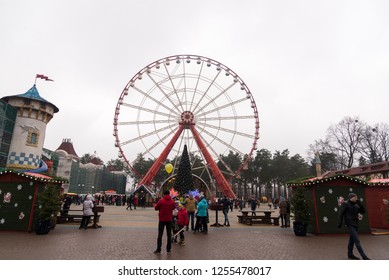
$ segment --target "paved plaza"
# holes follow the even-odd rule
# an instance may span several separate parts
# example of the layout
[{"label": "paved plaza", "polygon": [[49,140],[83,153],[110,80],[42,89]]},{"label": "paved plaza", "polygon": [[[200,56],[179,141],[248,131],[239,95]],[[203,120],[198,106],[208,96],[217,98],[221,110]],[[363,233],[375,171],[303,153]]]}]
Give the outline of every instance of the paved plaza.
[{"label": "paved plaza", "polygon": [[[100,223],[102,227],[97,229],[79,230],[79,225],[75,223],[59,224],[47,235],[38,235],[34,233],[20,232],[0,232],[0,259],[7,260],[41,260],[45,259],[60,260],[174,260],[235,260],[343,260],[347,259],[346,250],[349,235],[322,235],[318,236],[309,234],[305,237],[298,237],[294,235],[292,228],[282,228],[278,226],[266,225],[255,225],[251,226],[239,224],[236,216],[239,212],[235,209],[229,213],[231,227],[210,227],[207,235],[200,233],[195,234],[190,231],[186,231],[186,246],[173,244],[172,253],[166,254],[166,235],[164,233],[162,255],[152,254],[156,247],[158,216],[158,212],[151,208],[127,210],[125,206],[105,206],[105,212],[101,214]],[[362,234],[360,238],[365,251],[369,257],[375,260],[389,260],[389,235],[380,235]],[[210,211],[210,225],[215,222],[215,211]],[[219,211],[219,222],[223,222],[223,216]],[[72,204],[72,208],[82,208]]]}]

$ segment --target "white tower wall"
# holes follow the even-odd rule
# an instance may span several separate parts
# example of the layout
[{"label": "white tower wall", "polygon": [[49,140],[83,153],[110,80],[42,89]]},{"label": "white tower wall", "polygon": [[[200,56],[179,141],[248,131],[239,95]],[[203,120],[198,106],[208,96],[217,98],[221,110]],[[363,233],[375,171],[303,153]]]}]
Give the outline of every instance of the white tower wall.
[{"label": "white tower wall", "polygon": [[36,100],[16,97],[11,97],[7,102],[11,105],[18,108],[18,112],[15,123],[13,135],[6,167],[20,169],[34,169],[38,168],[40,163],[45,136],[46,128],[47,123],[51,120],[55,112],[55,107],[51,104]]}]

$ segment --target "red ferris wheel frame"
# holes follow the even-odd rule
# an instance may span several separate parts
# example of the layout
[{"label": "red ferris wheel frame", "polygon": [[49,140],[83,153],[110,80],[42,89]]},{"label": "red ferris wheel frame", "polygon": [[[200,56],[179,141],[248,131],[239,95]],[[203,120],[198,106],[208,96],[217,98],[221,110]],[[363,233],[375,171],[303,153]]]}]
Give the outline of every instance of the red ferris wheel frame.
[{"label": "red ferris wheel frame", "polygon": [[[167,158],[177,141],[184,132],[190,132],[212,175],[217,183],[219,188],[227,197],[236,198],[228,180],[237,175],[249,161],[253,152],[256,148],[256,143],[259,138],[259,124],[257,108],[253,97],[247,86],[239,76],[229,68],[217,61],[205,57],[194,55],[174,55],[156,61],[148,65],[140,71],[131,79],[123,90],[115,109],[114,126],[115,145],[119,150],[119,154],[129,166],[136,176],[142,178],[139,184],[148,186],[152,184],[154,178]],[[118,126],[124,123],[119,121],[119,114],[124,103],[124,99],[132,89],[136,88],[135,82],[142,80],[142,77],[150,77],[158,88],[163,86],[155,81],[150,76],[154,69],[160,69],[161,65],[166,66],[175,62],[178,64],[182,62],[190,63],[190,61],[194,61],[197,65],[215,66],[218,72],[224,71],[226,76],[231,76],[233,79],[233,86],[239,85],[240,90],[245,91],[246,95],[244,98],[250,102],[253,113],[249,118],[254,118],[255,130],[250,137],[252,140],[250,152],[244,154],[242,165],[234,172],[230,170],[230,177],[226,179],[216,164],[215,160],[208,151],[207,147],[210,148],[210,142],[204,143],[200,134],[204,135],[204,127],[199,127],[200,131],[195,128],[202,122],[199,117],[196,122],[195,109],[181,111],[178,120],[178,127],[174,130],[173,137],[165,144],[163,149],[156,159],[153,165],[144,177],[135,169],[127,158],[122,146],[133,141],[120,142]],[[142,111],[141,105],[127,105]],[[222,105],[212,111],[220,111],[228,105]],[[222,89],[219,94],[220,97],[227,89]],[[211,85],[216,78],[207,80]],[[247,118],[247,116],[237,115],[236,118]],[[214,102],[216,97],[209,99],[209,103]],[[186,74],[180,79],[185,79],[190,75]],[[171,92],[177,91],[173,84]],[[203,100],[206,93],[203,93],[200,102]],[[242,99],[230,103],[240,103]],[[160,91],[166,91],[166,85],[165,88],[160,88]],[[239,133],[242,135],[247,137],[247,133]],[[223,129],[231,133],[231,129]],[[218,140],[223,143],[223,138]],[[214,126],[208,124],[209,128]],[[226,147],[233,148],[227,144]],[[219,127],[220,131],[224,128]],[[169,79],[171,73],[168,73]],[[223,119],[222,115],[219,119]]]}]

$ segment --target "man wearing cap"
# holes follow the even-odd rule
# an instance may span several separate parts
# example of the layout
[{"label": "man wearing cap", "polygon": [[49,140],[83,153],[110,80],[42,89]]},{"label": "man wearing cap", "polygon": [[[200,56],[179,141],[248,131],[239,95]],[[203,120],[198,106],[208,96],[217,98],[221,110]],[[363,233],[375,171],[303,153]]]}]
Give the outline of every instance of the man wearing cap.
[{"label": "man wearing cap", "polygon": [[156,254],[161,254],[162,240],[164,229],[166,226],[167,236],[167,244],[166,248],[168,253],[172,252],[171,251],[172,231],[172,225],[173,211],[175,208],[175,204],[172,198],[171,198],[169,190],[165,190],[163,197],[159,200],[155,206],[155,210],[160,212],[159,213],[158,235],[157,242],[157,249],[153,252]]},{"label": "man wearing cap", "polygon": [[348,229],[350,234],[348,246],[348,259],[360,259],[353,254],[354,243],[359,253],[364,260],[369,260],[369,259],[364,252],[360,243],[358,235],[358,226],[359,222],[358,215],[360,213],[365,213],[364,207],[360,201],[355,193],[350,193],[347,201],[343,202],[340,208],[339,213],[339,219],[338,228],[342,228],[343,220]]}]

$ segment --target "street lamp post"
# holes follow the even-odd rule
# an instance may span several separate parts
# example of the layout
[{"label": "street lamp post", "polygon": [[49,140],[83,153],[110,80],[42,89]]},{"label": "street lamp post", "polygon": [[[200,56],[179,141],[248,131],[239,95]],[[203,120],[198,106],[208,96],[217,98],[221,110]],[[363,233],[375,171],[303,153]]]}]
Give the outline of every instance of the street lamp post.
[{"label": "street lamp post", "polygon": [[84,193],[85,191],[84,187],[86,186],[83,184],[78,184],[78,193]]}]

